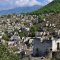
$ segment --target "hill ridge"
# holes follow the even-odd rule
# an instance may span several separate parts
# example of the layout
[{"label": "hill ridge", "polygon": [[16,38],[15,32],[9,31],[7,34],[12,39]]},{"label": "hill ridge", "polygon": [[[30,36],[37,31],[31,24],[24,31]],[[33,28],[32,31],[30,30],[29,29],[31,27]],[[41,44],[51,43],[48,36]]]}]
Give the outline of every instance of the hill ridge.
[{"label": "hill ridge", "polygon": [[40,9],[37,10],[31,13],[35,14],[39,14],[50,13],[60,13],[60,0],[53,0],[53,1]]}]

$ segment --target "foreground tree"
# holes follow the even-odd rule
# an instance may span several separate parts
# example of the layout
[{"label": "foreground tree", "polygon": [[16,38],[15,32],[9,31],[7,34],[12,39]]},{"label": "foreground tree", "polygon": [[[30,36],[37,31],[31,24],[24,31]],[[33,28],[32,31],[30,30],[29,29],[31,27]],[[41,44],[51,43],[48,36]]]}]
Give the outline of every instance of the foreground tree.
[{"label": "foreground tree", "polygon": [[20,57],[17,55],[9,52],[7,48],[3,45],[0,45],[0,60],[20,60]]}]

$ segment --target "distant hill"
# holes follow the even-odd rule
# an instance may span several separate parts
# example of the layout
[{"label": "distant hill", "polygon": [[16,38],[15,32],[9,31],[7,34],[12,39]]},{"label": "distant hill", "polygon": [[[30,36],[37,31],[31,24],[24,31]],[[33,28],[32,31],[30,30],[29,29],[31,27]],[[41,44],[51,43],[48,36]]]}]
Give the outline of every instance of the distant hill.
[{"label": "distant hill", "polygon": [[59,13],[60,11],[60,0],[53,0],[53,1],[40,9],[37,10],[31,13],[36,14],[49,13]]},{"label": "distant hill", "polygon": [[26,13],[34,11],[42,7],[43,6],[35,5],[37,6],[27,7],[18,7],[13,9],[5,10],[0,11],[0,15],[13,14],[14,13],[15,14],[22,13]]}]

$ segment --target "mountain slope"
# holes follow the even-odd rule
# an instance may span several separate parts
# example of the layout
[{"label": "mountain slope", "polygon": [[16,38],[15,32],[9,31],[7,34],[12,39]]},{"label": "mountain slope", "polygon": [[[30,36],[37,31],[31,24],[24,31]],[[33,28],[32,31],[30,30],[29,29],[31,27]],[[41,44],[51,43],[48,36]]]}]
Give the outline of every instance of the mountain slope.
[{"label": "mountain slope", "polygon": [[31,12],[38,9],[42,7],[43,6],[33,6],[31,7],[18,7],[13,9],[5,10],[0,11],[0,15],[12,14],[15,13],[15,14],[22,13],[26,13]]},{"label": "mountain slope", "polygon": [[55,0],[53,1],[47,5],[40,9],[38,9],[38,10],[33,12],[34,14],[38,14],[47,13],[51,13],[51,12],[55,13],[59,13],[60,11],[60,0]]}]

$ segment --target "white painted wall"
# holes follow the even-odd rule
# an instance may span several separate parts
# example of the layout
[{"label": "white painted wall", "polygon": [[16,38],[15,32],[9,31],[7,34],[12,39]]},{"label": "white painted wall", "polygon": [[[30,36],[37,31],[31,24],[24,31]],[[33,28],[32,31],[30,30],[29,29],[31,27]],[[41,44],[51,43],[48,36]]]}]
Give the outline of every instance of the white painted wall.
[{"label": "white painted wall", "polygon": [[57,43],[60,43],[60,39],[55,39],[57,40],[52,40],[52,50],[53,52],[57,51]]},{"label": "white painted wall", "polygon": [[57,51],[57,45],[55,40],[52,40],[52,49],[53,53],[55,51]]}]

